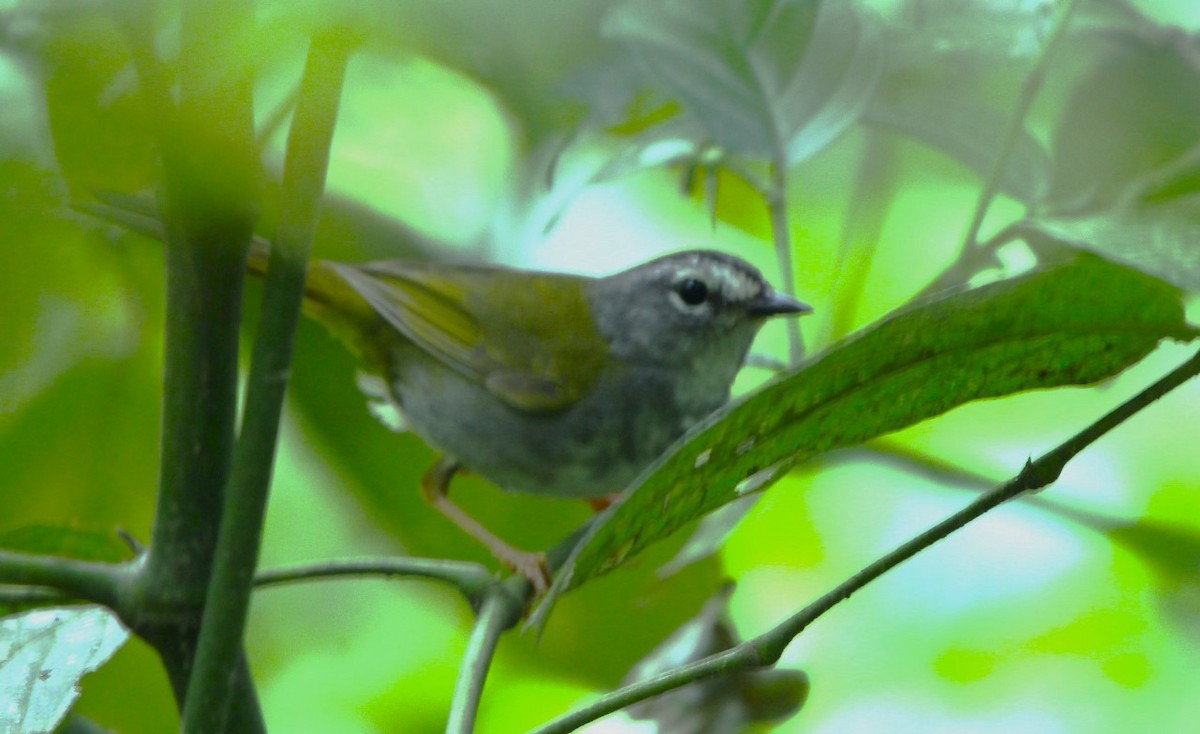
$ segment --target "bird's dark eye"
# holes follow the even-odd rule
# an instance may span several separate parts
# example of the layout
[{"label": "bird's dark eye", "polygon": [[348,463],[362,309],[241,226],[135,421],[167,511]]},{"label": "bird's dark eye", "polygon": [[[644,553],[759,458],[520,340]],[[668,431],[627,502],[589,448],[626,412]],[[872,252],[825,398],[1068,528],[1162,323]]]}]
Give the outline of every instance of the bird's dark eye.
[{"label": "bird's dark eye", "polygon": [[676,291],[683,303],[687,305],[694,306],[700,305],[707,299],[709,292],[708,286],[701,280],[694,278],[687,278],[680,281],[676,286]]}]

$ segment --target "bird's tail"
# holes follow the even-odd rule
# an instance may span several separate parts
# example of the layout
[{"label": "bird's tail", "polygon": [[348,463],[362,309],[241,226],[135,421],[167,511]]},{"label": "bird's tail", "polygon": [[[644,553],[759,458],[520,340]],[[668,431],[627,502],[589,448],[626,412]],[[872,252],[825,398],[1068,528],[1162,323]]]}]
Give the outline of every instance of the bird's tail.
[{"label": "bird's tail", "polygon": [[[310,262],[306,280],[304,309],[307,314],[344,342],[369,365],[379,362],[384,355],[377,353],[386,340],[381,332],[387,325],[364,298],[350,287],[329,261],[315,260]],[[97,195],[97,202],[77,205],[81,211],[147,237],[161,241],[165,239],[163,225],[153,201],[146,198],[107,193]],[[266,277],[270,258],[270,242],[255,235],[250,246],[247,261],[247,273],[260,278]]]}]

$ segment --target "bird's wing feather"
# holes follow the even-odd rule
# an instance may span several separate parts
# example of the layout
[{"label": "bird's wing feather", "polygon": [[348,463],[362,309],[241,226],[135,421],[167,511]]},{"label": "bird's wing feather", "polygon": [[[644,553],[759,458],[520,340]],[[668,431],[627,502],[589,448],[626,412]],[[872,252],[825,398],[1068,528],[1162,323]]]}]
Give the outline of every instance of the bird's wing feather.
[{"label": "bird's wing feather", "polygon": [[503,308],[490,301],[493,274],[483,269],[459,268],[454,269],[386,262],[362,266],[334,265],[339,275],[403,336],[450,367],[481,384],[510,406],[532,412],[554,411],[570,406],[593,384],[603,364],[604,342],[596,335],[582,299],[556,298],[555,279],[569,276],[523,274],[527,282],[514,292],[506,292]]}]

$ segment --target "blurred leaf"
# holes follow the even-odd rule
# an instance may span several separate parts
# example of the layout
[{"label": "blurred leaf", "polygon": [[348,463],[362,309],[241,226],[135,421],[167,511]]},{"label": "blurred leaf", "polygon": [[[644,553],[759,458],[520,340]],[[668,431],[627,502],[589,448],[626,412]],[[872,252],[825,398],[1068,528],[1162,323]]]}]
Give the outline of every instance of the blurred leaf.
[{"label": "blurred leaf", "polygon": [[1093,216],[1042,218],[1020,225],[1021,230],[1030,229],[1035,235],[1046,236],[1068,246],[1093,252],[1160,278],[1183,289],[1194,292],[1200,290],[1200,199],[1192,197],[1157,206],[1131,207],[1097,213]]},{"label": "blurred leaf", "polygon": [[1131,522],[1110,524],[1103,531],[1112,541],[1134,553],[1153,570],[1158,578],[1158,585],[1168,617],[1194,637],[1200,637],[1200,532],[1193,528],[1150,519],[1141,519]]},{"label": "blurred leaf", "polygon": [[[902,94],[876,96],[865,114],[863,121],[919,140],[945,153],[984,178],[991,174],[1010,123],[1005,112],[961,95],[952,95],[931,91],[920,92],[905,88]],[[1043,147],[1024,127],[1020,132],[1000,179],[1001,191],[1029,205],[1042,201],[1048,191],[1052,161]]]},{"label": "blurred leaf", "polygon": [[0,732],[17,732],[34,734],[53,731],[62,720],[79,694],[78,685],[82,677],[100,667],[122,646],[129,636],[112,612],[101,606],[35,610],[0,620],[0,703]]},{"label": "blurred leaf", "polygon": [[113,734],[112,730],[102,727],[88,719],[72,713],[56,734]]},{"label": "blurred leaf", "polygon": [[6,237],[13,243],[0,276],[5,314],[0,341],[0,491],[4,499],[4,527],[36,523],[69,524],[77,521],[90,528],[104,529],[121,526],[138,535],[149,529],[157,470],[157,438],[159,426],[160,351],[154,347],[161,334],[161,252],[142,243],[125,250],[120,242],[81,227],[45,173],[20,160],[1,163],[0,215]]},{"label": "blurred leaf", "polygon": [[1127,548],[1138,555],[1173,585],[1200,582],[1200,534],[1194,529],[1147,519],[1132,522],[1116,524],[1103,531],[1112,541]]},{"label": "blurred leaf", "polygon": [[1043,49],[1053,27],[1058,6],[1063,4],[1062,0],[1026,0],[1022,2],[997,2],[993,0],[920,0],[920,2],[899,3],[909,12],[894,13],[887,21],[888,42],[904,64],[950,64],[956,72],[997,65],[1013,66],[1014,61],[1036,57]]},{"label": "blurred leaf", "polygon": [[1147,175],[1179,158],[1200,143],[1200,67],[1188,36],[1162,28],[1160,32],[1118,32],[1110,36],[1110,49],[1083,80],[1073,86],[1066,107],[1055,128],[1051,145],[1055,161],[1051,213],[1057,215],[1100,211],[1121,200],[1123,192]]},{"label": "blurred leaf", "polygon": [[114,22],[98,12],[57,14],[45,27],[49,32],[44,50],[47,75],[45,83],[46,115],[57,161],[64,178],[73,189],[81,191],[98,187],[137,190],[151,185],[155,169],[154,132],[155,116],[145,108],[129,53],[127,40]]},{"label": "blurred leaf", "polygon": [[[792,670],[765,670],[746,672],[737,672],[700,681],[631,705],[625,711],[635,719],[654,721],[659,731],[675,734],[731,734],[754,722],[779,720],[792,716],[800,709],[808,695],[809,681],[805,672]],[[729,649],[740,642],[728,617],[728,605],[733,589],[733,584],[727,584],[703,606],[699,614],[683,624],[657,647],[637,663],[621,683],[628,684],[640,681]]]},{"label": "blurred leaf", "polygon": [[797,163],[821,150],[856,121],[872,94],[882,66],[882,51],[876,26],[850,3],[797,0],[758,1],[708,0],[703,3],[664,0],[621,3],[606,17],[602,32],[623,43],[643,65],[648,75],[684,104],[714,143],[739,155]]},{"label": "blurred leaf", "polygon": [[663,578],[671,576],[691,564],[714,554],[722,547],[730,535],[756,503],[758,495],[750,495],[735,500],[702,517],[695,531],[691,534],[683,548],[665,565],[658,569],[658,577]]},{"label": "blurred leaf", "polygon": [[677,118],[643,131],[627,142],[624,148],[605,163],[592,177],[593,183],[603,183],[646,170],[694,162],[700,157],[702,148],[696,141],[701,137],[696,133],[694,124],[689,118]]},{"label": "blurred leaf", "polygon": [[99,533],[71,527],[43,525],[29,525],[0,533],[0,548],[34,554],[49,555],[88,561],[115,562],[130,560],[133,556],[131,548],[114,534]]},{"label": "blurred leaf", "polygon": [[[92,360],[67,372],[37,394],[20,412],[0,424],[0,464],[4,469],[0,491],[4,493],[8,522],[82,522],[91,527],[124,527],[136,534],[148,530],[152,514],[156,469],[157,406],[155,394],[144,387],[154,384],[154,375],[142,369],[148,365]],[[53,491],[31,491],[31,488],[53,488]]]},{"label": "blurred leaf", "polygon": [[968,401],[1038,388],[1093,383],[1116,374],[1149,353],[1163,337],[1191,338],[1177,290],[1160,281],[1094,257],[1082,256],[1075,261],[900,311],[743,399],[720,410],[695,427],[635,480],[622,500],[600,515],[563,565],[534,619],[543,620],[559,594],[615,567],[687,522],[740,497],[766,488],[796,464],[823,452],[853,445],[940,414]]}]

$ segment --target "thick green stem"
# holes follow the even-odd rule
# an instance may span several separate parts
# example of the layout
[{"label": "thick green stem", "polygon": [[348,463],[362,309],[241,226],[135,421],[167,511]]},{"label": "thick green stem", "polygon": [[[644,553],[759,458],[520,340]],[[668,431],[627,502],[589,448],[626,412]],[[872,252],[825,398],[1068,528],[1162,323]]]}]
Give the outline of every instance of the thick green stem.
[{"label": "thick green stem", "polygon": [[[211,574],[225,488],[231,467],[235,428],[239,333],[246,252],[256,218],[259,166],[253,134],[253,82],[248,58],[237,42],[253,24],[254,4],[240,0],[192,0],[183,4],[180,20],[180,60],[172,79],[156,56],[152,13],[139,13],[126,20],[147,106],[155,111],[157,140],[162,158],[161,209],[166,244],[167,300],[161,464],[157,505],[151,543],[142,567],[121,593],[117,608],[123,620],[158,650],[181,705],[193,662],[200,614]],[[243,664],[232,721],[240,733],[264,730],[255,694]]]},{"label": "thick green stem", "polygon": [[214,565],[200,630],[194,667],[188,683],[183,715],[184,732],[224,732],[236,681],[229,671],[238,670],[242,643],[272,471],[280,417],[304,290],[308,257],[319,211],[344,73],[351,46],[334,29],[313,39],[289,138],[282,185],[283,215],[273,248],[263,298],[262,321],[255,342],[242,428],[232,473],[225,497]]}]

